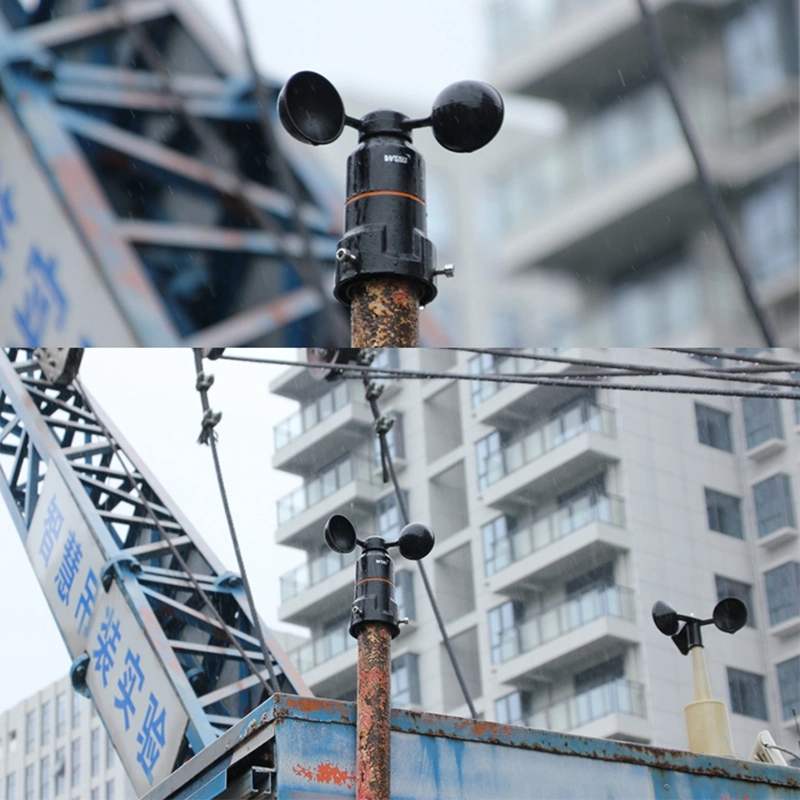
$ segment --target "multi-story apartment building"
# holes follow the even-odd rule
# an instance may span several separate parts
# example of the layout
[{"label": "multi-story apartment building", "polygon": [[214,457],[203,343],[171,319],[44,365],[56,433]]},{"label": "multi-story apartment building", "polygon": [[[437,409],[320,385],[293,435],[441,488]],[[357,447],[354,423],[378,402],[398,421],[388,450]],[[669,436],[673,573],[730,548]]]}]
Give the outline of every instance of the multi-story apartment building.
[{"label": "multi-story apartment building", "polygon": [[138,796],[130,782],[93,704],[72,690],[69,677],[64,677],[0,714],[0,795],[6,800],[134,800]]},{"label": "multi-story apartment building", "polygon": [[[706,627],[705,642],[712,692],[729,704],[736,753],[747,758],[759,731],[768,728],[781,745],[798,751],[795,709],[800,713],[800,541],[798,534],[800,403],[785,401],[461,380],[455,374],[573,372],[577,367],[531,359],[529,350],[509,358],[438,350],[381,351],[380,357],[407,369],[446,372],[454,377],[383,381],[382,413],[395,419],[391,446],[412,519],[432,526],[437,544],[425,563],[450,637],[479,714],[485,719],[678,748],[686,747],[683,706],[694,698],[690,664],[654,625],[650,613],[655,600],[667,600],[681,612],[709,617],[718,599],[732,595],[744,599],[751,611],[747,625],[733,636]],[[355,554],[344,557],[325,548],[321,529],[331,514],[346,513],[362,535],[394,533],[402,523],[391,485],[385,482],[375,448],[373,421],[361,381],[319,382],[300,367],[288,369],[271,384],[272,391],[299,401],[299,411],[275,426],[274,467],[303,476],[304,485],[278,501],[277,543],[305,550],[308,562],[281,577],[281,620],[309,627],[312,639],[290,653],[315,694],[352,700],[356,681],[356,643],[348,634]],[[392,646],[393,705],[460,715],[468,714],[415,564],[394,556],[400,614],[410,620]],[[562,354],[685,368],[703,366],[686,355],[665,352],[574,350]],[[697,378],[661,377],[658,384],[697,385]]]},{"label": "multi-story apartment building", "polygon": [[[584,299],[575,313],[545,337],[547,344],[592,342],[627,346],[681,341],[725,346],[760,342],[728,256],[703,199],[693,162],[658,72],[634,0],[490,0],[494,56],[489,78],[502,90],[558,101],[570,117],[569,130],[542,148],[540,141],[509,155],[506,164],[497,166],[482,218],[491,221],[487,234],[499,274],[556,273],[576,281]],[[759,299],[775,320],[781,343],[796,347],[799,341],[800,237],[798,230],[798,20],[795,0],[648,0],[665,39],[692,122],[698,132],[711,173],[732,216],[749,263]]]}]

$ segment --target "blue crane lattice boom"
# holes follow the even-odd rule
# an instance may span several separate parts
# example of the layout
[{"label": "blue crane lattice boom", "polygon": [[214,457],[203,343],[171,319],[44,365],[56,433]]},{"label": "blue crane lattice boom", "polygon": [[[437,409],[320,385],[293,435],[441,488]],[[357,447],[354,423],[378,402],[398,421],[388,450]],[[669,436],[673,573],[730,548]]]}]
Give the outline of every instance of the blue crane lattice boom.
[{"label": "blue crane lattice boom", "polygon": [[[228,572],[89,394],[74,385],[57,387],[48,381],[32,351],[12,350],[0,354],[0,488],[73,660],[73,684],[91,694],[135,787],[141,794],[263,702],[271,693],[266,683],[269,676],[239,577]],[[261,623],[271,655],[272,668],[281,692],[311,694],[275,639]],[[257,676],[247,668],[242,651],[263,671]],[[216,613],[206,607],[202,594],[212,603]],[[163,541],[159,526],[175,549]]]}]

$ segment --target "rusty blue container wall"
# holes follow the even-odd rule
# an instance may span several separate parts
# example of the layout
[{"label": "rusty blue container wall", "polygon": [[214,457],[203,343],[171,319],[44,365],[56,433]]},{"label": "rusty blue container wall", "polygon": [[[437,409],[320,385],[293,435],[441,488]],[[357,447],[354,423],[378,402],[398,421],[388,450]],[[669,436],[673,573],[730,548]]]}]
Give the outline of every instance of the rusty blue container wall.
[{"label": "rusty blue container wall", "polygon": [[[800,770],[732,759],[707,756],[445,716],[394,710],[392,720],[392,798],[399,800],[480,800],[509,800],[537,798],[611,798],[665,800],[733,800],[800,800]],[[203,786],[202,797],[221,797],[228,783],[227,771],[257,754],[256,761],[275,767],[275,796],[280,800],[304,798],[343,798],[355,796],[355,704],[277,694],[145,796],[150,800],[190,797]]]}]

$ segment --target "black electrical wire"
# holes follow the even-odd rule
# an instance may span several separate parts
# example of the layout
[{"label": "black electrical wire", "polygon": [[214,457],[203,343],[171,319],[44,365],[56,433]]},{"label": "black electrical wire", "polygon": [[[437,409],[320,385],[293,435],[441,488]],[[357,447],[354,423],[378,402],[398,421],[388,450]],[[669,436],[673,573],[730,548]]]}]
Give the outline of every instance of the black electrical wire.
[{"label": "black electrical wire", "polygon": [[[271,652],[266,642],[248,578],[235,527],[224,483],[220,461],[217,448],[217,438],[213,431],[206,438],[206,443],[210,444],[219,489],[229,530],[249,607],[253,626],[266,663],[273,692],[278,693],[280,689],[272,663],[272,657]],[[208,389],[209,383],[203,371],[203,353],[202,348],[194,348],[194,360],[197,376],[197,388],[200,393],[202,406],[204,413],[204,420],[210,417],[212,412],[208,398]]]},{"label": "black electrical wire", "polygon": [[[543,378],[533,375],[513,375],[483,374],[477,375],[464,373],[404,370],[379,367],[365,367],[352,364],[337,365],[337,369],[342,372],[343,376],[355,378],[365,372],[370,371],[377,377],[417,379],[450,379],[483,382],[492,382],[523,385],[568,386],[583,388],[591,388],[713,396],[759,397],[796,400],[800,399],[800,381],[788,380],[781,385],[798,388],[798,392],[785,392],[762,390],[664,386],[660,385],[644,385],[613,383],[606,381],[572,380],[567,377],[557,378]],[[227,360],[318,369],[320,364],[313,362],[226,355],[220,357]],[[733,376],[722,378],[714,375],[714,379],[730,382],[737,382]],[[796,364],[794,368],[800,371],[800,364]]]},{"label": "black electrical wire", "polygon": [[[379,439],[382,462],[393,485],[395,497],[405,526],[410,523],[410,517],[400,487],[387,437],[387,429],[378,422],[383,418],[377,401],[380,391],[375,385],[369,372],[364,372],[363,377],[366,398],[370,406],[376,426],[376,433]],[[449,658],[458,682],[473,719],[477,719],[478,715],[462,672],[459,665],[434,593],[422,560],[418,560],[417,565]]]},{"label": "black electrical wire", "polygon": [[729,216],[705,159],[701,145],[685,107],[676,74],[654,15],[645,0],[636,0],[639,6],[644,27],[656,65],[670,98],[695,164],[698,179],[714,222],[718,228],[737,274],[747,302],[767,345],[772,347],[777,344],[772,324],[757,297],[749,269]]}]

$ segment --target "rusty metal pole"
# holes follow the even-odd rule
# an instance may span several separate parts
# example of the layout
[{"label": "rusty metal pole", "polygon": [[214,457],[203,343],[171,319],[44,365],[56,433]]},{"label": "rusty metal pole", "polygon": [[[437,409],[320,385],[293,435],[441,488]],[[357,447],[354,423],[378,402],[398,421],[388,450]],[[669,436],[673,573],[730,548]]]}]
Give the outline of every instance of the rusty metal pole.
[{"label": "rusty metal pole", "polygon": [[420,309],[419,290],[414,284],[398,276],[377,276],[361,283],[353,290],[351,306],[351,346],[360,348],[373,347],[402,348],[419,346],[419,317]]},{"label": "rusty metal pole", "polygon": [[371,622],[362,625],[358,635],[357,702],[356,800],[390,800],[390,785],[391,749],[390,745],[391,651],[392,632],[389,626],[383,623]]}]

